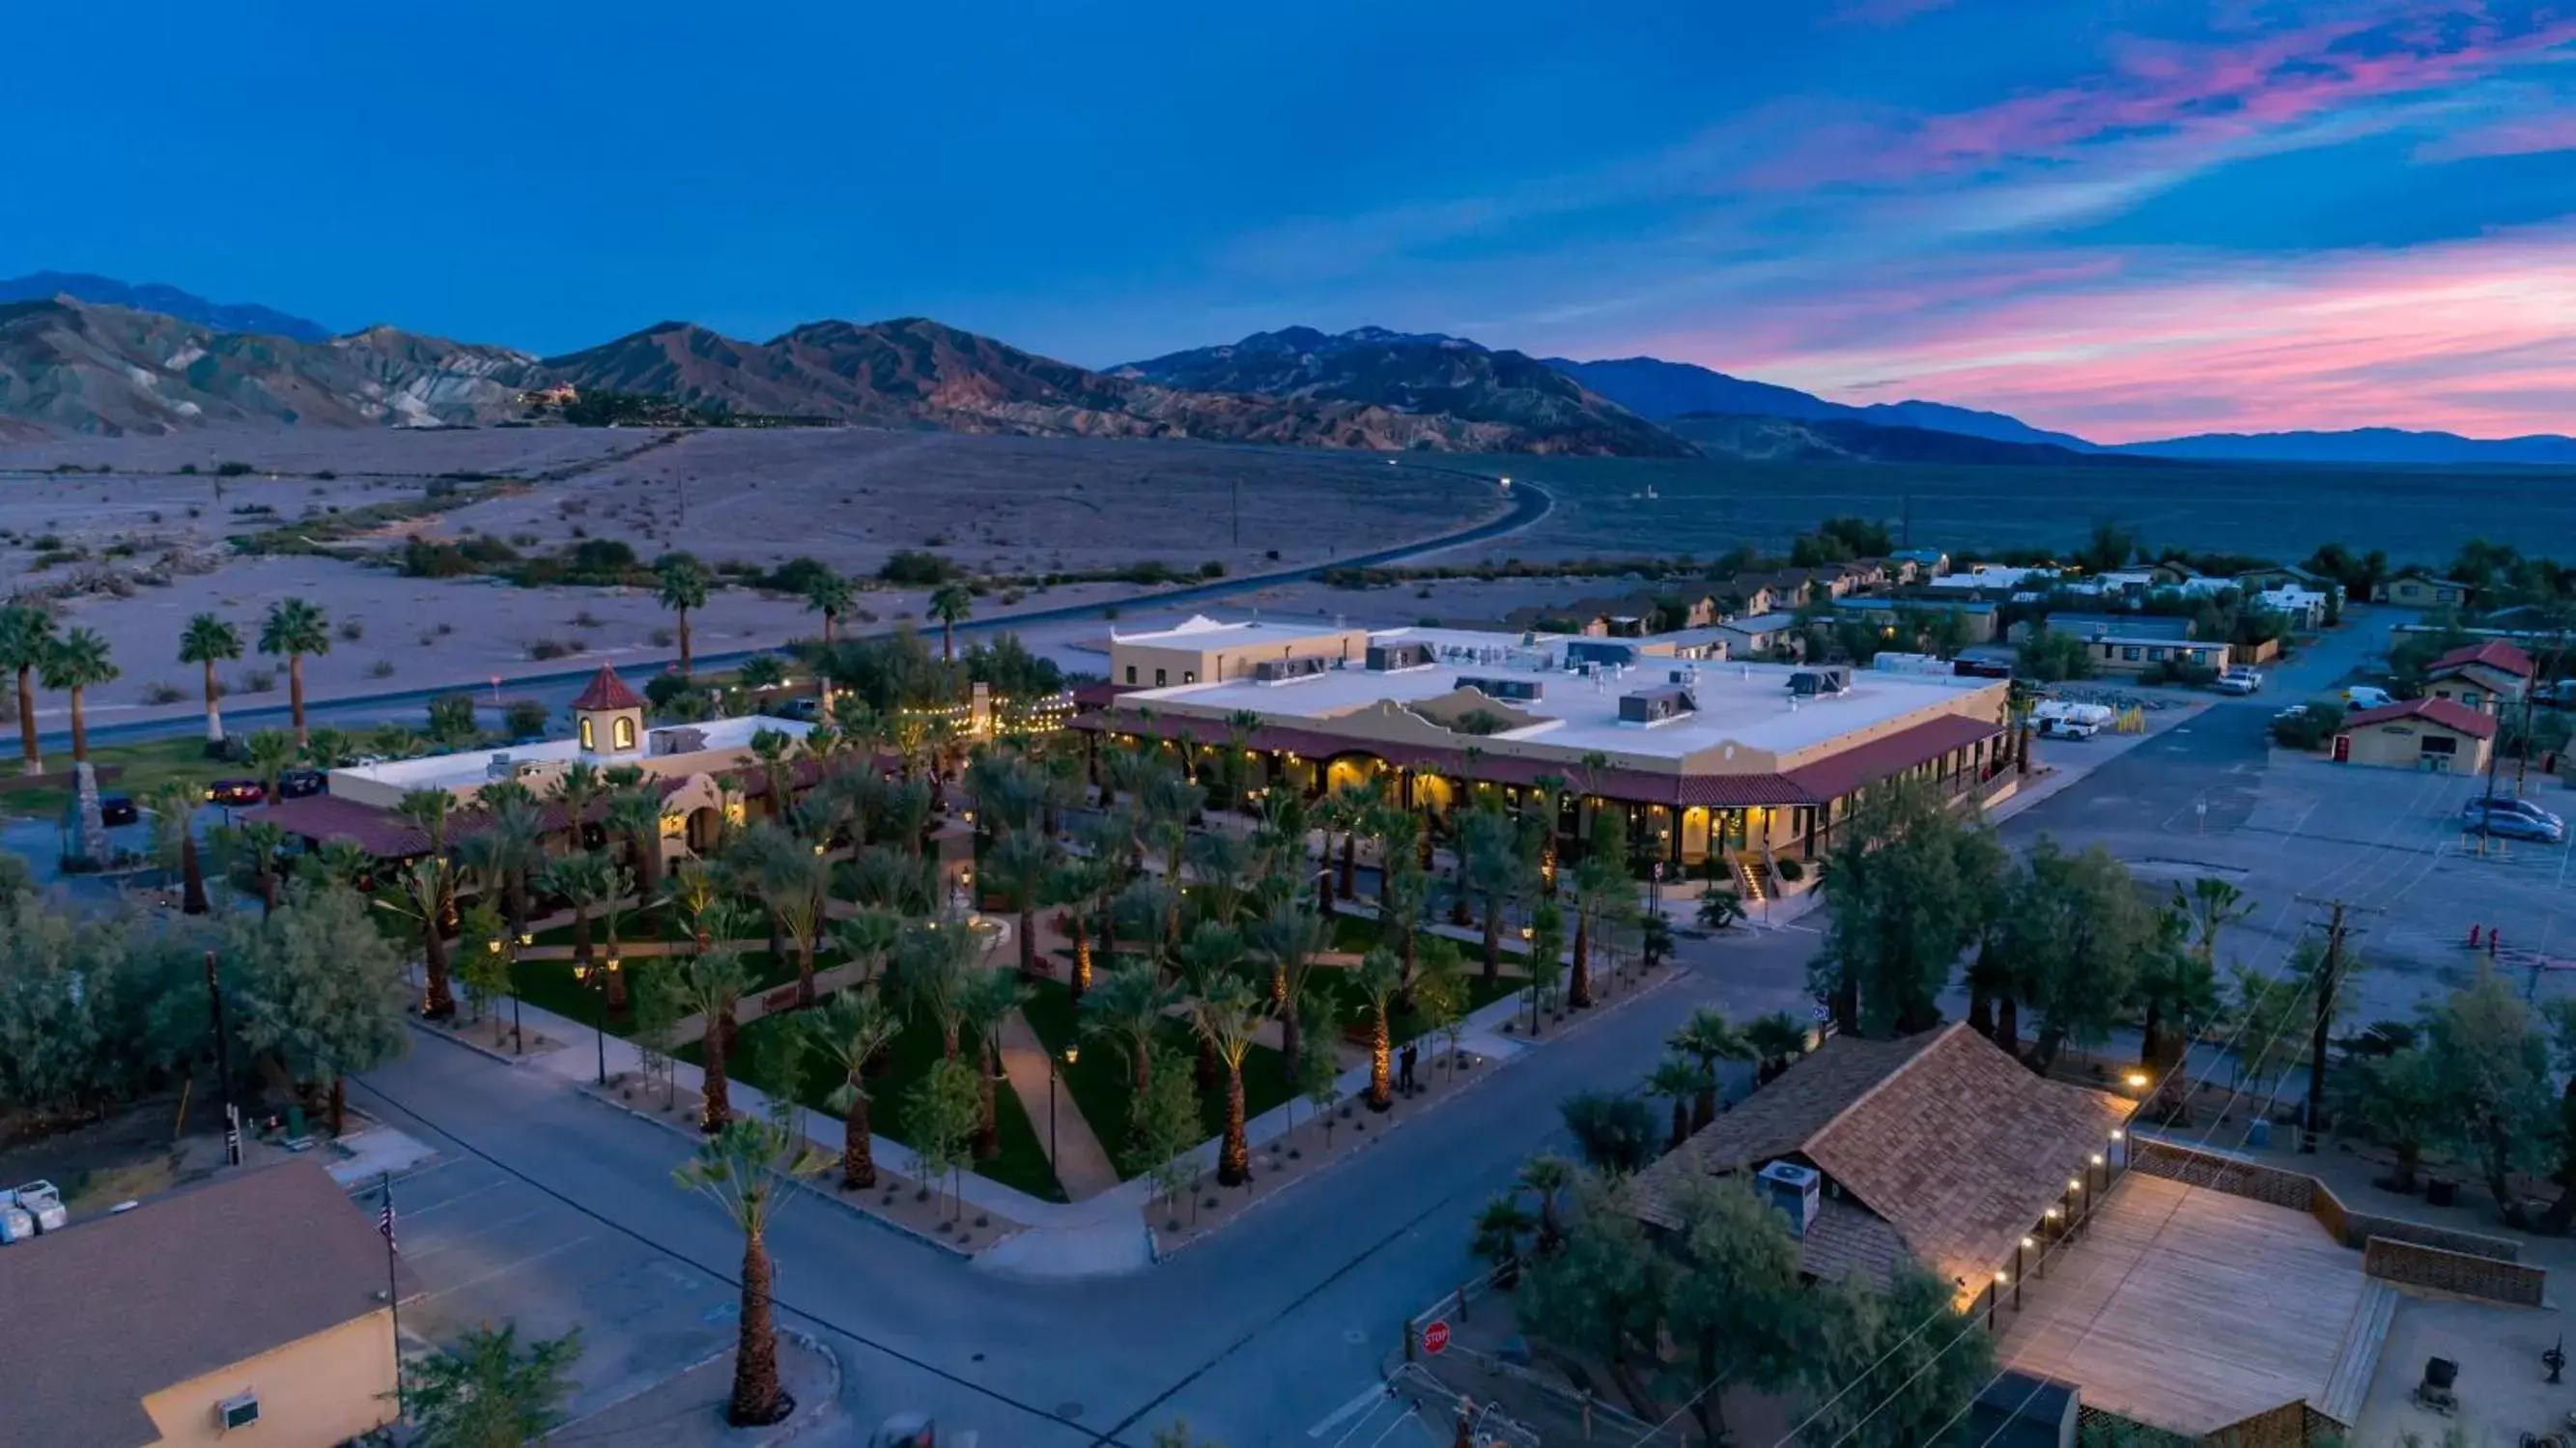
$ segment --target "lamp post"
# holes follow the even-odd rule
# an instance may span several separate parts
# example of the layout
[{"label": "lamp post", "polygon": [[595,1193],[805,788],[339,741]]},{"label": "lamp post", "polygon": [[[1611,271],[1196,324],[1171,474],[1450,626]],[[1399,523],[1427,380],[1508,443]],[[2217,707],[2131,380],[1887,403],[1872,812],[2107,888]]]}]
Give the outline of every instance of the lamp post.
[{"label": "lamp post", "polygon": [[592,992],[594,1003],[594,1031],[597,1060],[597,1084],[604,1088],[607,1083],[605,1069],[606,970],[613,968],[614,962],[591,966],[575,965],[575,979]]},{"label": "lamp post", "polygon": [[[515,968],[518,958],[515,950],[512,956],[512,982],[510,991],[513,1008],[513,1039],[514,1055],[522,1053],[524,1047],[521,993],[516,983]],[[516,949],[523,950],[534,943],[533,933],[523,932],[516,937]]]},{"label": "lamp post", "polygon": [[[1056,1100],[1059,1065],[1056,1057],[1051,1052],[1048,1056],[1049,1074],[1048,1120],[1049,1124],[1048,1156],[1051,1168],[1057,1160],[1057,1115]],[[1078,1061],[1079,1046],[1069,1044],[1063,1049],[1062,1066],[1068,1069]]]},{"label": "lamp post", "polygon": [[1997,1307],[2002,1290],[2012,1275],[2004,1270],[1998,1269],[1994,1274],[1994,1282],[1988,1293],[1988,1303],[1987,1316],[1990,1334],[1995,1331]]},{"label": "lamp post", "polygon": [[2090,1156],[2090,1167],[2101,1170],[2101,1181],[2095,1189],[2097,1194],[2107,1190],[2109,1173],[2105,1155],[2099,1151]]},{"label": "lamp post", "polygon": [[2021,1308],[2022,1296],[2021,1279],[2024,1273],[2024,1253],[2035,1245],[2034,1239],[2026,1234],[2016,1243],[2013,1270],[2014,1305],[2017,1313]]}]

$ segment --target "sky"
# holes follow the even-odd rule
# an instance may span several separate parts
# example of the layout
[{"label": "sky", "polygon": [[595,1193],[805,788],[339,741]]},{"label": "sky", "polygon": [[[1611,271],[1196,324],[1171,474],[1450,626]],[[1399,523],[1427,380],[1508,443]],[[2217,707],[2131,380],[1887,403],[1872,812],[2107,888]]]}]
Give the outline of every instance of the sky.
[{"label": "sky", "polygon": [[2197,432],[2396,425],[2491,436],[2576,431],[2576,0],[1660,0],[1303,0],[1287,7],[1138,0],[987,0],[976,6],[890,7],[780,0],[730,10],[658,0],[416,5],[130,3],[33,7],[9,20],[14,49],[69,61],[12,69],[17,140],[0,154],[0,274],[77,269],[275,306],[345,330],[379,322],[554,355],[674,318],[761,339],[813,318],[925,315],[1093,367],[1293,324],[1443,331],[1544,356],[1665,356],[1861,403],[1917,397],[1998,410],[2107,442]]}]

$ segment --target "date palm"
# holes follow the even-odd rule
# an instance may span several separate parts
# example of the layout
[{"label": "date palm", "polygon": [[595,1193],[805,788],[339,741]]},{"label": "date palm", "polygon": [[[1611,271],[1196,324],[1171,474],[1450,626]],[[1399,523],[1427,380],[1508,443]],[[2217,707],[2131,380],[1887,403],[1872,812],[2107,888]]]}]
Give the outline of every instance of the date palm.
[{"label": "date palm", "polygon": [[280,860],[286,837],[281,827],[270,821],[260,820],[243,825],[238,832],[240,846],[250,859],[263,905],[263,920],[273,914],[278,904]]},{"label": "date palm", "polygon": [[1368,1007],[1370,1030],[1370,1080],[1365,1100],[1370,1110],[1383,1113],[1391,1108],[1392,1005],[1401,985],[1400,965],[1392,954],[1381,947],[1369,951],[1353,975],[1352,983]]},{"label": "date palm", "polygon": [[1479,807],[1467,813],[1459,828],[1460,888],[1482,902],[1483,981],[1489,992],[1500,989],[1502,914],[1507,903],[1523,893],[1530,873],[1520,832],[1514,822],[1500,812]]},{"label": "date palm", "polygon": [[501,894],[503,919],[512,937],[526,933],[529,875],[540,855],[544,828],[541,807],[525,794],[494,799],[488,786],[480,799],[489,809],[485,827],[459,843],[459,858],[485,886]]},{"label": "date palm", "polygon": [[837,626],[839,619],[851,609],[855,598],[855,587],[848,578],[830,571],[817,569],[806,576],[802,593],[805,611],[820,614],[822,621],[821,641],[827,648],[837,642]]},{"label": "date palm", "polygon": [[993,1083],[1001,1068],[1000,1032],[1029,996],[1029,988],[1018,978],[995,970],[972,973],[960,997],[960,1014],[965,1028],[975,1039],[979,1102],[979,1122],[974,1150],[978,1158],[988,1159],[999,1154],[1000,1146]]},{"label": "date palm", "polygon": [[911,1013],[931,1019],[941,1031],[943,1059],[955,1059],[959,1053],[967,990],[977,949],[971,933],[958,920],[916,922],[906,933],[897,951],[894,978],[898,993],[904,997]]},{"label": "date palm", "polygon": [[887,961],[897,947],[902,935],[901,916],[882,909],[863,908],[857,914],[838,921],[832,929],[835,943],[846,959],[861,968],[861,985],[874,983],[881,975]]},{"label": "date palm", "polygon": [[607,788],[598,766],[586,760],[573,760],[549,787],[547,797],[565,813],[570,844],[574,850],[586,849],[585,830],[588,816],[594,804],[605,795]]},{"label": "date palm", "polygon": [[710,1135],[723,1131],[732,1117],[729,1099],[728,1057],[732,1041],[731,1025],[737,1004],[753,983],[737,944],[719,937],[675,972],[671,979],[683,1009],[702,1018],[702,1131]]},{"label": "date palm", "polygon": [[1020,973],[1025,976],[1037,974],[1036,929],[1037,909],[1042,902],[1060,854],[1055,842],[1032,828],[1016,828],[987,852],[983,874],[998,888],[1015,916]]},{"label": "date palm", "polygon": [[1517,1185],[1535,1195],[1538,1202],[1538,1233],[1535,1249],[1540,1256],[1552,1255],[1563,1242],[1560,1206],[1564,1194],[1576,1181],[1573,1165],[1561,1156],[1542,1154],[1526,1160],[1517,1176]]},{"label": "date palm", "polygon": [[1713,1088],[1713,1073],[1686,1056],[1669,1055],[1660,1061],[1645,1082],[1646,1093],[1671,1100],[1671,1133],[1668,1149],[1679,1148],[1691,1133],[1691,1102]]},{"label": "date palm", "polygon": [[1282,1023],[1282,1057],[1294,1071],[1302,1061],[1302,1012],[1292,1005],[1305,997],[1316,957],[1324,950],[1327,938],[1321,918],[1293,899],[1275,904],[1254,929],[1258,950],[1270,962],[1269,1009]]},{"label": "date palm", "polygon": [[211,755],[220,753],[225,739],[219,704],[222,691],[216,676],[216,664],[241,659],[245,647],[237,627],[215,614],[207,612],[194,615],[182,632],[178,656],[181,662],[201,665],[207,752]]},{"label": "date palm", "polygon": [[662,885],[661,804],[659,794],[648,788],[621,789],[610,795],[602,820],[607,828],[625,837],[631,868],[638,883],[639,897],[647,903],[658,900]]},{"label": "date palm", "polygon": [[1212,1050],[1224,1071],[1224,1131],[1219,1154],[1218,1177],[1220,1185],[1239,1186],[1251,1180],[1242,1066],[1267,1015],[1264,1004],[1242,980],[1227,977],[1191,1005],[1191,1025]]},{"label": "date palm", "polygon": [[1166,1010],[1178,1001],[1177,993],[1160,982],[1153,967],[1140,960],[1110,968],[1082,1001],[1079,1028],[1085,1037],[1110,1041],[1130,1063],[1136,1094],[1141,1097],[1150,1083],[1153,1046]]},{"label": "date palm", "polygon": [[846,1191],[866,1190],[877,1184],[869,1116],[870,1097],[866,1073],[871,1063],[888,1048],[901,1031],[902,1018],[887,1006],[877,986],[868,983],[835,993],[821,1008],[796,1017],[807,1041],[841,1070],[844,1078],[827,1103],[843,1114],[842,1185]]},{"label": "date palm", "polygon": [[926,611],[941,624],[943,661],[954,662],[953,632],[956,625],[967,620],[972,613],[972,594],[963,583],[951,582],[939,586],[930,597]]},{"label": "date palm", "polygon": [[[1242,932],[1213,921],[1200,921],[1174,955],[1184,994],[1193,999],[1204,998],[1219,991],[1241,969],[1247,954]],[[1219,1067],[1212,1044],[1202,1035],[1196,1068],[1201,1089],[1213,1088]]]},{"label": "date palm", "polygon": [[317,726],[310,730],[304,754],[309,763],[317,769],[329,769],[346,767],[353,763],[357,752],[350,735],[345,731],[327,726]]},{"label": "date palm", "polygon": [[1047,878],[1042,896],[1044,905],[1062,910],[1072,951],[1068,980],[1069,995],[1078,1005],[1093,983],[1094,957],[1091,924],[1095,903],[1101,895],[1106,868],[1097,858],[1060,856]]},{"label": "date palm", "polygon": [[814,1003],[814,959],[830,877],[828,862],[805,843],[790,836],[772,836],[774,843],[758,857],[754,882],[760,898],[793,950],[797,969],[797,1002],[800,1008]]},{"label": "date palm", "polygon": [[[599,910],[624,892],[625,874],[603,855],[587,850],[576,850],[552,860],[544,867],[543,887],[547,893],[562,897],[573,911],[573,947],[576,972],[586,977],[594,967],[592,924]],[[616,977],[612,975],[608,990],[617,991]],[[623,1002],[612,1000],[612,1007]]]},{"label": "date palm", "polygon": [[327,615],[321,608],[301,598],[291,597],[274,602],[266,613],[257,643],[259,653],[288,660],[292,732],[299,751],[308,740],[302,667],[305,656],[329,653],[332,642]]},{"label": "date palm", "polygon": [[0,609],[0,665],[14,670],[24,774],[35,775],[42,772],[35,707],[36,678],[56,643],[56,623],[52,615],[33,605],[11,605]]},{"label": "date palm", "polygon": [[661,606],[675,611],[678,648],[678,668],[680,677],[685,680],[693,675],[693,650],[690,614],[708,604],[709,581],[704,569],[693,559],[673,556],[656,567],[656,596]]},{"label": "date palm", "polygon": [[1692,1129],[1707,1126],[1715,1117],[1718,1084],[1717,1073],[1720,1062],[1754,1060],[1755,1050],[1743,1034],[1718,1011],[1704,1007],[1697,1010],[1667,1038],[1666,1047],[1691,1059],[1703,1073],[1704,1084],[1692,1106]]},{"label": "date palm", "polygon": [[454,891],[453,865],[441,855],[431,854],[413,860],[393,878],[394,892],[381,902],[414,920],[418,924],[424,960],[425,983],[420,1012],[425,1019],[445,1020],[455,1013],[444,932],[444,918]]},{"label": "date palm", "polygon": [[76,765],[88,761],[84,702],[86,689],[116,680],[122,673],[112,660],[108,641],[95,630],[77,626],[61,636],[47,654],[40,671],[46,688],[68,691],[73,758]]},{"label": "date palm", "polygon": [[252,732],[244,744],[246,761],[254,776],[261,781],[266,799],[277,799],[281,776],[293,765],[297,756],[297,747],[292,737],[284,731],[263,729]]},{"label": "date palm", "polygon": [[734,1377],[726,1412],[727,1423],[737,1428],[771,1425],[786,1417],[795,1405],[780,1382],[775,1338],[773,1272],[764,1236],[785,1188],[782,1173],[791,1167],[791,1143],[782,1129],[756,1117],[731,1121],[699,1144],[694,1157],[674,1172],[675,1183],[716,1203],[744,1236]]},{"label": "date palm", "polygon": [[172,860],[182,879],[182,909],[184,914],[201,915],[208,912],[209,905],[192,818],[204,796],[198,786],[184,781],[170,781],[152,791],[150,799],[157,829],[166,835],[166,857]]},{"label": "date palm", "polygon": [[1786,1010],[1755,1018],[1744,1027],[1745,1040],[1755,1054],[1758,1083],[1766,1084],[1781,1074],[1807,1050],[1808,1028]]}]

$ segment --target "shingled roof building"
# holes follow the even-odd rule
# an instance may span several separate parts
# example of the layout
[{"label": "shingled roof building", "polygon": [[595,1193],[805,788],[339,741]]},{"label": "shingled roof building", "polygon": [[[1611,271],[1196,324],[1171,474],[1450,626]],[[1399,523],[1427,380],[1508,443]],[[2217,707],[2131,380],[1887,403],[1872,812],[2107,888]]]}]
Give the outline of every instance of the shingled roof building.
[{"label": "shingled roof building", "polygon": [[2038,1077],[1963,1023],[1894,1040],[1836,1037],[1646,1169],[1636,1180],[1635,1210],[1652,1226],[1678,1226],[1671,1203],[1679,1183],[1692,1174],[1752,1175],[1781,1162],[1798,1169],[1763,1179],[1763,1189],[1777,1199],[1781,1182],[1807,1185],[1801,1209],[1789,1212],[1809,1275],[1833,1281],[1854,1275],[1878,1285],[1909,1258],[1956,1285],[1965,1303],[2011,1266],[2022,1238],[2037,1231],[2099,1156],[2114,1150],[2134,1104],[2122,1098]]},{"label": "shingled roof building", "polygon": [[0,1250],[0,1296],[17,1328],[0,1357],[0,1443],[10,1448],[107,1448],[234,1441],[286,1448],[324,1448],[368,1433],[393,1419],[394,1357],[386,1242],[316,1160],[304,1158],[225,1176],[145,1205]]}]

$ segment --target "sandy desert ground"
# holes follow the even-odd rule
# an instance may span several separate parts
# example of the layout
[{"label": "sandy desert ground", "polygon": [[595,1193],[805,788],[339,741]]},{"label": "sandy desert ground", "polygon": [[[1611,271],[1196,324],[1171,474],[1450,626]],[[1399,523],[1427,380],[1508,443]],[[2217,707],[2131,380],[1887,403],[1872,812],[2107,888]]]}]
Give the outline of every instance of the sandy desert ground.
[{"label": "sandy desert ground", "polygon": [[[371,534],[365,545],[390,554],[411,534],[451,539],[479,532],[537,554],[585,537],[624,539],[645,557],[683,546],[710,564],[739,560],[766,567],[803,555],[864,576],[898,549],[933,549],[980,571],[1076,571],[1158,561],[1186,570],[1214,560],[1233,576],[1347,556],[1448,530],[1500,511],[1495,494],[1456,460],[1393,468],[1380,456],[1164,443],[1089,442],[842,430],[659,432],[512,428],[448,433],[215,433],[140,439],[73,439],[0,449],[0,591],[19,594],[110,571],[148,580],[63,600],[64,619],[106,634],[124,677],[91,693],[92,719],[116,723],[195,707],[197,670],[176,660],[177,636],[191,614],[212,610],[252,635],[271,601],[295,594],[323,604],[338,631],[331,654],[306,663],[312,697],[441,685],[671,655],[670,616],[645,589],[519,588],[493,579],[408,579],[389,566],[307,555],[239,557],[226,536],[333,511],[417,497],[443,474],[512,479],[513,492]],[[796,599],[727,587],[696,617],[695,646],[706,653],[774,645],[818,627]],[[1124,583],[1032,589],[1016,608],[1115,602],[1138,592]],[[878,626],[921,616],[922,594],[883,588],[860,600]],[[219,671],[236,697],[255,692],[272,663],[254,654]],[[977,602],[979,618],[1012,613],[998,592]],[[540,641],[571,646],[570,658],[533,659]],[[148,705],[155,686],[182,690],[181,703]],[[213,476],[226,459],[250,465],[249,475]],[[87,556],[39,565],[48,553]]]}]

